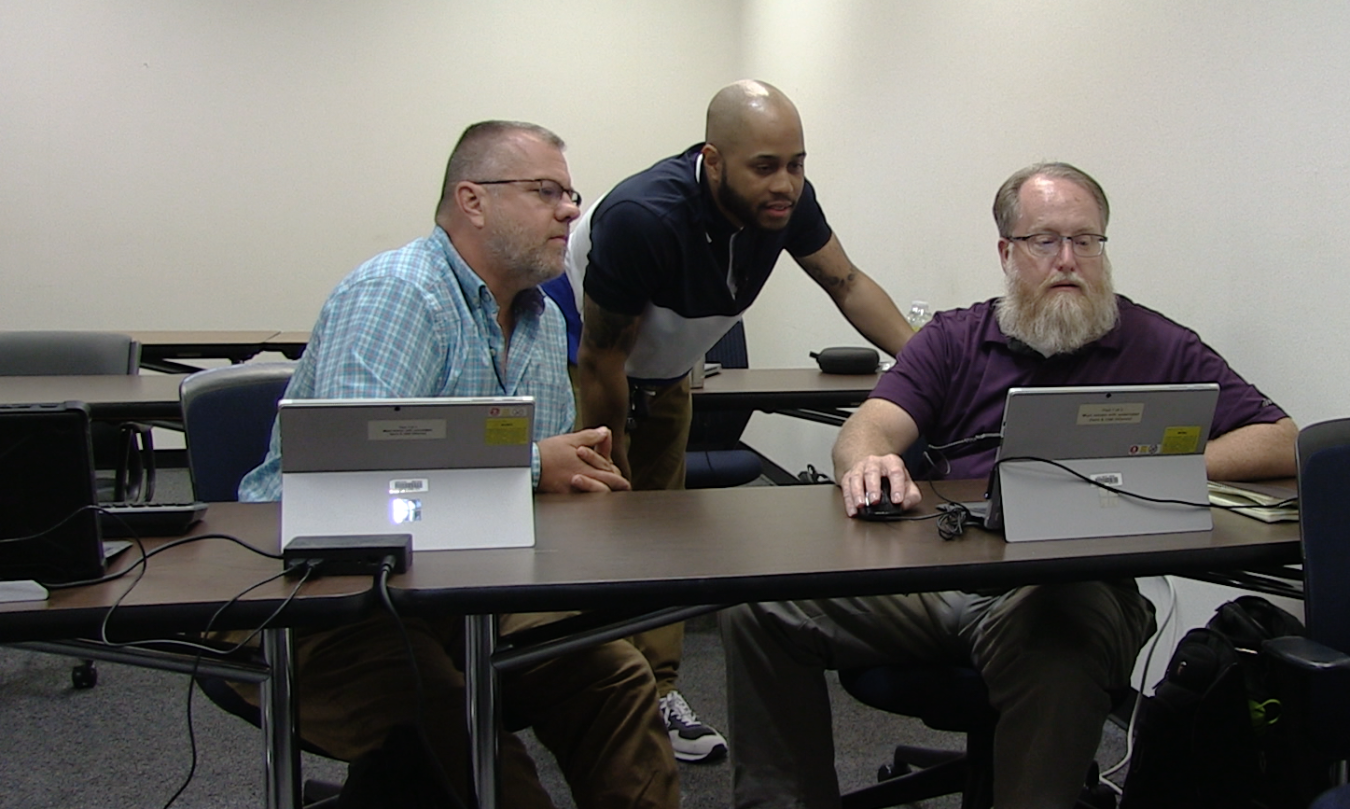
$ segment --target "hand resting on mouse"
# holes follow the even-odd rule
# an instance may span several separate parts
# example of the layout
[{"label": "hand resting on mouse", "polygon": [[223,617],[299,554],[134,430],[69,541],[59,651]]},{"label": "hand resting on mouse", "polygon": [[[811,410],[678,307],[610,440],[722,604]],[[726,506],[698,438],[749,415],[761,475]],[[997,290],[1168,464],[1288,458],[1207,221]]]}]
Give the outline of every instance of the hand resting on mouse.
[{"label": "hand resting on mouse", "polygon": [[860,460],[839,478],[839,482],[846,512],[849,516],[867,519],[894,519],[920,502],[920,493],[899,455],[889,454],[883,456],[869,455]]}]

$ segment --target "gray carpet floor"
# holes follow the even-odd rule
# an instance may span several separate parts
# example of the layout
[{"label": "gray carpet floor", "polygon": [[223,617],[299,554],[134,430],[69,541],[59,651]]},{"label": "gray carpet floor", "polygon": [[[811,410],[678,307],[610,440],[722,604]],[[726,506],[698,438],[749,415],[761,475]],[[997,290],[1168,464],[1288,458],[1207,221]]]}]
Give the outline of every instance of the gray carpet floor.
[{"label": "gray carpet floor", "polygon": [[[190,754],[186,717],[187,677],[112,664],[99,664],[99,684],[91,690],[74,690],[70,680],[71,659],[0,647],[0,809],[65,809],[163,806],[189,772]],[[262,739],[258,730],[219,709],[197,694],[193,701],[193,722],[198,748],[197,770],[188,788],[174,805],[183,809],[215,809],[262,806]],[[929,730],[916,721],[868,709],[846,696],[832,679],[840,779],[847,788],[867,785],[896,742],[953,747],[962,744],[958,736]],[[699,619],[688,634],[681,689],[698,712],[714,726],[725,727],[726,711],[723,662],[719,639],[710,619]],[[710,765],[681,765],[682,806],[693,809],[730,807],[730,767],[725,761]],[[527,736],[547,786],[561,809],[574,806],[548,754]],[[346,769],[341,763],[305,755],[305,776],[340,782]],[[1099,760],[1115,762],[1123,749],[1123,733],[1108,723]],[[957,808],[959,799],[950,797],[924,803],[930,809]]]}]

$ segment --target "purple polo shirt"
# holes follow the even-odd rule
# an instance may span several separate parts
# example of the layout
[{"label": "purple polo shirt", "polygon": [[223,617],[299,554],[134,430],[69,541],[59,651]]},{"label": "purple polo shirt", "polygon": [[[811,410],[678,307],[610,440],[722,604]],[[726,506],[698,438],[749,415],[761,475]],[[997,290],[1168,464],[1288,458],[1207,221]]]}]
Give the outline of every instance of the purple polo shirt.
[{"label": "purple polo shirt", "polygon": [[[939,445],[982,434],[999,432],[1008,388],[1121,384],[1219,383],[1220,389],[1210,439],[1252,423],[1273,423],[1287,415],[1255,387],[1242,378],[1195,333],[1158,313],[1119,295],[1120,322],[1111,332],[1075,353],[1047,358],[1013,351],[996,321],[996,298],[968,308],[937,313],[906,345],[893,368],[883,375],[870,396],[891,401],[908,412],[930,445]],[[954,479],[987,477],[994,461],[997,441],[986,440],[943,451],[951,466],[935,470],[934,475]]]}]

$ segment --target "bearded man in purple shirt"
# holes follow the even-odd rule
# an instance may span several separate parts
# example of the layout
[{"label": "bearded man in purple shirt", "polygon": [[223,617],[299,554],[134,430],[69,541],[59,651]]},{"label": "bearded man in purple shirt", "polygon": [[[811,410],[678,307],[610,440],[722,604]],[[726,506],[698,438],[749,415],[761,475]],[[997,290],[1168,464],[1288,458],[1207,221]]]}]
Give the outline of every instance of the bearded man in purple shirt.
[{"label": "bearded man in purple shirt", "polygon": [[[736,806],[835,807],[839,806],[824,670],[891,663],[954,664],[979,669],[999,718],[994,741],[994,804],[1001,809],[1073,807],[1097,746],[1114,690],[1126,688],[1139,649],[1155,629],[1153,608],[1131,579],[1018,587],[995,593],[949,592],[748,605],[724,612]],[[996,442],[967,439],[999,431],[1008,387],[1217,382],[1221,390],[1205,459],[1210,478],[1235,480],[1293,476],[1297,427],[1283,411],[1240,376],[1194,332],[1114,292],[1105,244],[1110,205],[1098,182],[1072,165],[1048,162],[1020,170],[1003,183],[993,203],[1006,295],[937,316],[915,335],[867,400],[843,427],[834,447],[835,472],[849,516],[882,497],[882,479],[888,481],[891,501],[912,508],[921,497],[900,455],[922,436],[939,448],[932,477],[984,478],[994,465]]]}]

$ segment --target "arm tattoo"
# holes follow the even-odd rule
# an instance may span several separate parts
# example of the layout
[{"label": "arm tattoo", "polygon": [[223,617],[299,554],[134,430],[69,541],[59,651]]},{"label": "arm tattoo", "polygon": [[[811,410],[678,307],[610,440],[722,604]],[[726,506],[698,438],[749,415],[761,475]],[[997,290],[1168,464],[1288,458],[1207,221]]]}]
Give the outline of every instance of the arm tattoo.
[{"label": "arm tattoo", "polygon": [[823,288],[829,291],[844,289],[852,285],[857,275],[857,269],[850,263],[846,274],[842,276],[832,275],[826,272],[823,266],[813,263],[803,263],[803,267],[814,281]]},{"label": "arm tattoo", "polygon": [[636,316],[623,315],[610,312],[587,301],[586,316],[584,323],[583,338],[588,345],[599,350],[620,350],[627,354],[631,350],[637,335],[638,320]]}]

